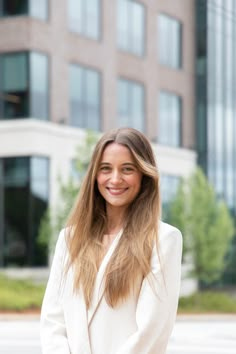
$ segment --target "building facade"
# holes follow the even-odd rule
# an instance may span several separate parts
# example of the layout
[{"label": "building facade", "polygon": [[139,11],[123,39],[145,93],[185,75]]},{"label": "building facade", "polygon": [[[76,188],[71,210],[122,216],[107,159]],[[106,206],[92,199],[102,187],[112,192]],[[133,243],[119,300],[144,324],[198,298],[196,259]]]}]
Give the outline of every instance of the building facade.
[{"label": "building facade", "polygon": [[[219,198],[223,198],[226,202],[235,219],[236,213],[236,103],[235,97],[236,89],[236,0],[209,0],[205,1],[199,0],[196,3],[196,28],[197,34],[196,83],[196,103],[197,141],[198,161],[205,171],[209,180],[215,188]],[[230,282],[236,282],[236,238],[231,245],[228,256],[229,265],[225,278]]]},{"label": "building facade", "polygon": [[102,132],[119,126],[131,126],[144,132],[153,143],[160,169],[163,205],[167,204],[175,192],[180,177],[189,175],[196,164],[195,144],[195,0],[164,1],[134,0],[30,0],[20,1],[0,0],[0,267],[44,265],[47,261],[37,242],[37,234],[40,220],[48,205],[55,206],[59,202],[57,176],[62,176],[65,180],[71,173],[71,162],[75,156],[77,146],[84,137],[85,130],[90,129]]}]

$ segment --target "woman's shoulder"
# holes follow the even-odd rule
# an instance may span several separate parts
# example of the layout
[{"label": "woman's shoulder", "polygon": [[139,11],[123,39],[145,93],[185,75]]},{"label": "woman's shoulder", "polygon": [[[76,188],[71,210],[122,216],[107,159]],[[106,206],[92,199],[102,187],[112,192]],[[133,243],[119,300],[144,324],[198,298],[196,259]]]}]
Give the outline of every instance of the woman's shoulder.
[{"label": "woman's shoulder", "polygon": [[180,230],[176,227],[165,222],[161,220],[159,222],[158,228],[159,226],[159,231],[162,232],[180,232]]},{"label": "woman's shoulder", "polygon": [[160,269],[160,265],[166,269],[172,264],[179,265],[181,264],[182,246],[183,242],[182,241],[182,235],[179,229],[165,222],[159,221],[158,230],[158,235],[157,242],[154,247],[153,250],[151,262],[152,271],[155,273]]},{"label": "woman's shoulder", "polygon": [[56,249],[67,249],[68,243],[68,238],[71,237],[71,228],[67,227],[61,229],[56,240]]},{"label": "woman's shoulder", "polygon": [[69,238],[72,237],[73,231],[74,231],[74,227],[72,226],[67,226],[63,228],[62,228],[59,233],[58,237],[58,241],[60,241],[65,240],[64,241]]},{"label": "woman's shoulder", "polygon": [[174,226],[162,221],[159,221],[158,233],[158,237],[160,241],[169,238],[169,237],[176,240],[177,241],[182,242],[182,234],[180,230]]}]

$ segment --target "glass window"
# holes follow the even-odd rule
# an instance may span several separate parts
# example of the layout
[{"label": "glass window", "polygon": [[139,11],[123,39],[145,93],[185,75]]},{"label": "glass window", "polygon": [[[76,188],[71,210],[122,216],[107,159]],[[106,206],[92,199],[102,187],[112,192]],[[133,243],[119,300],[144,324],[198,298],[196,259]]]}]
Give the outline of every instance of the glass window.
[{"label": "glass window", "polygon": [[[35,265],[42,265],[47,263],[47,259],[48,253],[47,247],[42,246],[37,243],[37,238],[40,224],[41,220],[45,213],[47,209],[49,197],[49,161],[47,158],[34,156],[30,158],[30,191],[29,196],[31,208],[29,215],[29,222],[31,226],[30,231],[29,237],[33,246],[32,255],[30,261]],[[29,249],[27,252],[31,252]]]},{"label": "glass window", "polygon": [[47,56],[37,53],[18,52],[20,53],[9,53],[0,55],[0,119],[24,118],[31,117],[42,119],[48,119],[48,99],[49,95],[48,88],[48,61]]},{"label": "glass window", "polygon": [[25,265],[27,262],[27,250],[29,246],[28,231],[28,214],[30,206],[28,197],[29,187],[29,162],[28,158],[21,157],[19,158],[9,158],[3,159],[4,183],[4,198],[3,215],[4,213],[3,221],[4,223],[2,239],[4,240],[3,252],[4,260],[4,265],[10,265],[14,266],[19,265]]},{"label": "glass window", "polygon": [[31,117],[39,117],[46,120],[48,119],[49,102],[48,101],[49,94],[48,81],[48,58],[44,55],[33,51],[30,55],[30,87],[31,95],[30,93]]},{"label": "glass window", "polygon": [[169,66],[173,68],[181,68],[182,64],[182,30],[180,22],[168,16],[162,14],[158,16],[158,43],[159,59],[161,64],[164,65]]},{"label": "glass window", "polygon": [[145,119],[144,106],[144,89],[143,85],[136,83],[132,81],[123,79],[119,79],[118,84],[118,126],[122,127],[127,126],[135,128],[141,131],[144,131],[144,123]]},{"label": "glass window", "polygon": [[100,130],[101,121],[100,115],[101,83],[100,75],[97,71],[93,70],[77,65],[71,65],[69,73],[70,77],[70,119],[71,125],[76,126],[82,128],[96,130]]},{"label": "glass window", "polygon": [[36,240],[41,219],[47,208],[48,204],[49,166],[47,158],[39,157],[13,157],[0,159],[2,201],[0,211],[0,219],[2,222],[0,229],[0,242],[1,246],[0,253],[0,266],[24,266],[41,265],[46,264],[47,258],[47,250],[39,246]]},{"label": "glass window", "polygon": [[174,146],[176,147],[181,146],[181,141],[182,111],[182,102],[180,97],[174,94],[169,93],[164,91],[159,93],[159,103],[158,126],[158,143],[166,145]]},{"label": "glass window", "polygon": [[1,16],[7,16],[22,15],[26,15],[28,12],[28,0],[0,0],[0,12]]},{"label": "glass window", "polygon": [[69,28],[72,32],[76,32],[87,37],[94,39],[99,39],[100,35],[100,23],[101,21],[100,16],[101,16],[100,12],[101,2],[100,0],[85,0],[87,1],[79,0],[69,0],[68,4],[69,20]]},{"label": "glass window", "polygon": [[145,9],[143,5],[135,1],[131,0],[118,0],[118,16],[117,23],[118,41],[118,45],[120,49],[130,52],[136,55],[142,56],[144,53],[145,29]]},{"label": "glass window", "polygon": [[48,0],[30,0],[29,3],[29,14],[33,17],[39,18],[39,19],[43,20],[47,20],[48,18]]},{"label": "glass window", "polygon": [[43,201],[47,201],[49,196],[48,186],[49,185],[45,183],[45,180],[47,180],[49,171],[49,163],[48,159],[41,157],[32,157],[30,161],[31,175],[31,191],[35,197],[42,199]]},{"label": "glass window", "polygon": [[46,20],[48,16],[48,0],[0,0],[0,16],[11,16],[28,15],[44,20]]},{"label": "glass window", "polygon": [[29,116],[29,94],[28,71],[28,57],[26,53],[16,53],[12,54],[5,54],[0,56],[0,93],[1,106],[0,118],[18,118],[25,117]]}]

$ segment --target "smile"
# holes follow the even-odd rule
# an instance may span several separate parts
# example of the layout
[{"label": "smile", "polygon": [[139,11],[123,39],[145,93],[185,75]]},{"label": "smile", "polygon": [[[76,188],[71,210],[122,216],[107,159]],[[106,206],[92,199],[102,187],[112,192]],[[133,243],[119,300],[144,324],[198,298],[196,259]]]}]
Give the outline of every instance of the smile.
[{"label": "smile", "polygon": [[128,188],[111,188],[107,187],[106,189],[108,190],[110,194],[115,195],[120,195],[124,193]]}]

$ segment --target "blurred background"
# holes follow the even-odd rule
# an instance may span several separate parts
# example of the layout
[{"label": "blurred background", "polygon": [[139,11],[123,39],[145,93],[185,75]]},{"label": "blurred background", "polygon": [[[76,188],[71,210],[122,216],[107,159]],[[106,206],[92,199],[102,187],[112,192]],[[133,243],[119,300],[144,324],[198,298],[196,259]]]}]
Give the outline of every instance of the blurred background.
[{"label": "blurred background", "polygon": [[[0,309],[39,308],[58,231],[63,225],[77,193],[95,141],[102,132],[121,126],[134,127],[145,133],[152,142],[160,171],[163,219],[179,227],[184,235],[183,276],[180,307],[184,311],[209,311],[236,312],[236,249],[235,226],[236,202],[236,0],[8,0],[0,0],[0,261],[1,275]],[[13,282],[16,277],[42,283],[40,296],[33,302],[33,284]],[[28,305],[19,304],[22,288],[31,296]],[[18,290],[17,299],[9,300],[13,295],[1,295],[12,287]],[[207,296],[207,305],[200,304],[199,293]]]}]

